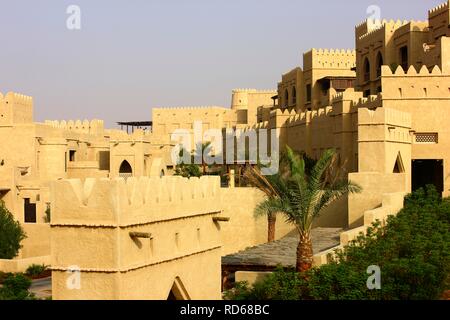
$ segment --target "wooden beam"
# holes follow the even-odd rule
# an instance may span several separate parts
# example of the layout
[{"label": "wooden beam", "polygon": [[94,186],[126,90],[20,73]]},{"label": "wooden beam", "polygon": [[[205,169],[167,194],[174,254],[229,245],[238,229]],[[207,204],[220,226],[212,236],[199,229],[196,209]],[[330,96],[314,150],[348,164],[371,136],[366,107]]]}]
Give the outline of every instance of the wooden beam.
[{"label": "wooden beam", "polygon": [[129,236],[132,238],[142,238],[151,239],[152,237],[151,238],[151,233],[137,232],[129,232]]},{"label": "wooden beam", "polygon": [[230,220],[230,218],[228,217],[214,217],[212,218],[214,222],[229,222]]}]

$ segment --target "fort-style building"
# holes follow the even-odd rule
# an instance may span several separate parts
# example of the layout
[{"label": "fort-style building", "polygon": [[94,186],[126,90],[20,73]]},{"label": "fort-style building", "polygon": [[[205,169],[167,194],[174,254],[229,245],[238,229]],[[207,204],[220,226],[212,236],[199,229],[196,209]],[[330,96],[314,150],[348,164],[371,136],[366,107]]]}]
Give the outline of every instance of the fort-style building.
[{"label": "fort-style building", "polygon": [[[29,236],[15,265],[0,260],[0,267],[20,268],[40,256],[46,262],[50,254],[50,228],[44,217],[47,208],[51,209],[54,248],[52,264],[55,268],[57,298],[80,298],[63,288],[64,273],[70,265],[79,264],[91,280],[99,273],[98,284],[107,283],[106,288],[127,288],[126,279],[135,283],[146,277],[141,272],[149,267],[160,273],[165,262],[175,278],[176,261],[180,261],[184,269],[195,271],[193,264],[203,261],[215,267],[220,253],[229,253],[264,242],[264,221],[255,221],[251,209],[262,197],[253,188],[217,188],[219,181],[204,179],[188,182],[170,176],[173,172],[170,154],[175,143],[170,136],[177,129],[193,130],[195,121],[202,121],[203,129],[266,129],[277,134],[281,149],[286,145],[317,159],[325,149],[333,148],[337,151],[339,164],[347,178],[361,185],[364,191],[339,201],[317,221],[316,226],[349,228],[341,236],[341,244],[345,244],[377,219],[382,220],[402,207],[404,195],[427,184],[434,184],[443,196],[450,196],[450,122],[448,118],[450,107],[450,5],[448,1],[428,11],[428,21],[367,20],[355,27],[355,50],[327,49],[312,49],[303,55],[303,64],[284,74],[276,90],[237,89],[232,92],[231,107],[199,107],[153,108],[153,126],[151,131],[138,130],[131,134],[118,130],[105,130],[100,120],[34,123],[32,98],[12,93],[0,97],[0,133],[4,138],[0,144],[0,198],[24,226]],[[217,296],[218,284],[205,286],[206,292],[189,292],[197,278],[185,274],[183,279],[162,281],[157,293],[149,297],[162,297],[168,293],[186,298]],[[94,254],[98,240],[111,255],[100,254],[97,261],[85,257],[78,261],[63,252],[69,247],[81,257],[85,253]],[[145,238],[146,257],[124,235],[125,231]],[[193,220],[185,248],[179,245],[185,225],[179,222],[184,219],[188,223]],[[248,207],[240,216],[235,214],[226,227],[216,223],[231,215],[244,204]],[[83,247],[68,243],[78,235],[84,238]],[[315,256],[316,263],[326,263],[326,253]],[[196,198],[205,198],[209,205],[197,207]],[[177,198],[175,189],[183,186],[188,190]],[[280,225],[280,237],[290,231],[288,226]],[[177,201],[188,202],[186,209],[172,203]],[[131,217],[126,216],[127,205],[133,207]],[[117,293],[107,298],[131,298]],[[161,257],[152,256],[163,245]],[[217,275],[211,271],[204,276],[210,279]],[[127,182],[119,180],[107,181],[119,177],[129,178]],[[212,190],[200,189],[203,182]],[[150,209],[153,203],[162,210]],[[83,214],[84,209],[90,210],[92,215]],[[163,240],[157,241],[157,234],[162,234]],[[69,198],[64,202],[64,189]],[[236,232],[249,235],[236,237]],[[156,186],[153,195],[149,186]],[[164,217],[174,215],[173,221]],[[96,299],[102,295],[88,295]],[[62,179],[80,179],[67,182]],[[140,185],[147,189],[138,191]]]}]

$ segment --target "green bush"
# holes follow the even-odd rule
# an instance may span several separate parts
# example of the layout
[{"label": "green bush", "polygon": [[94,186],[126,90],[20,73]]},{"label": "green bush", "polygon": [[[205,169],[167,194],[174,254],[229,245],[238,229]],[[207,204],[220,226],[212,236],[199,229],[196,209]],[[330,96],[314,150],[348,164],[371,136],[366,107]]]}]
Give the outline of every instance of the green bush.
[{"label": "green bush", "polygon": [[11,274],[3,281],[3,286],[0,290],[0,300],[30,300],[34,299],[34,295],[28,291],[31,285],[31,280],[22,274]]},{"label": "green bush", "polygon": [[39,265],[33,264],[28,267],[25,273],[27,276],[31,277],[35,277],[40,275],[44,273],[48,268],[48,266],[44,265]]},{"label": "green bush", "polygon": [[[360,236],[343,249],[332,262],[301,275],[279,269],[263,281],[251,288],[242,284],[225,295],[228,299],[284,300],[295,299],[338,300],[398,300],[439,299],[444,291],[449,289],[450,267],[450,199],[442,200],[434,188],[430,186],[406,197],[405,206],[396,217],[390,217],[386,226],[382,227],[379,223],[375,223],[364,236]],[[378,265],[381,270],[381,290],[368,290],[366,283],[368,278],[367,269],[371,265]]]},{"label": "green bush", "polygon": [[15,220],[13,216],[4,205],[4,203],[0,201],[0,259],[12,259],[17,256],[21,247],[21,241],[25,239],[26,235],[19,222]]},{"label": "green bush", "polygon": [[9,273],[7,273],[0,271],[0,284],[2,284],[6,278],[11,274]]}]

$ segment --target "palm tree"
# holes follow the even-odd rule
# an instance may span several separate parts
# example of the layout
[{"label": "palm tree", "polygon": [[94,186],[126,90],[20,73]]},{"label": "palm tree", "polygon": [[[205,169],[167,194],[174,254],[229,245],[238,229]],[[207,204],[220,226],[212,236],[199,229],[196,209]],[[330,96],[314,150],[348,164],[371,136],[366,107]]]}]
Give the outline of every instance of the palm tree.
[{"label": "palm tree", "polygon": [[347,193],[353,193],[360,192],[361,188],[357,185],[347,180],[339,178],[340,171],[334,171],[336,155],[335,151],[331,149],[324,152],[320,159],[315,163],[311,170],[306,170],[304,155],[300,156],[294,152],[291,148],[287,147],[286,157],[287,165],[285,168],[289,174],[281,174],[279,178],[275,178],[276,184],[271,184],[273,188],[279,191],[278,196],[274,197],[268,197],[255,208],[256,213],[279,212],[286,216],[288,222],[294,225],[299,235],[299,241],[297,249],[297,255],[296,268],[297,272],[301,272],[309,270],[312,266],[313,262],[313,251],[311,235],[314,219],[318,217],[323,209]]},{"label": "palm tree", "polygon": [[271,204],[272,201],[276,201],[281,198],[283,193],[287,191],[285,183],[280,173],[270,176],[264,176],[261,172],[260,168],[251,165],[246,167],[243,175],[249,183],[262,191],[266,196],[266,200],[262,203],[255,212],[257,216],[267,216],[268,226],[268,232],[267,241],[272,243],[275,239],[275,235],[277,212]]},{"label": "palm tree", "polygon": [[194,156],[194,158],[201,158],[202,174],[206,176],[206,171],[207,165],[205,161],[205,155],[211,154],[212,150],[212,146],[211,142],[201,143],[200,142],[196,144],[195,150],[193,150]]}]

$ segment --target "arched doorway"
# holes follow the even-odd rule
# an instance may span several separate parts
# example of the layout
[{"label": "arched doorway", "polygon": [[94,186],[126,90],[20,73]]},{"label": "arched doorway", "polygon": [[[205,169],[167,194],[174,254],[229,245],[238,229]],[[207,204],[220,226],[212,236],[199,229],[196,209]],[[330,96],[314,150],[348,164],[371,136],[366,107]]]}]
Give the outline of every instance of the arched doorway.
[{"label": "arched doorway", "polygon": [[120,166],[119,173],[119,177],[127,179],[128,178],[133,176],[133,172],[132,168],[130,164],[127,160],[124,160]]}]

